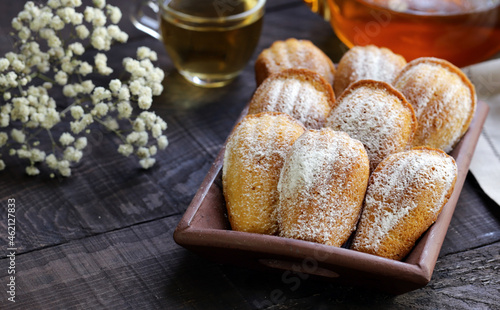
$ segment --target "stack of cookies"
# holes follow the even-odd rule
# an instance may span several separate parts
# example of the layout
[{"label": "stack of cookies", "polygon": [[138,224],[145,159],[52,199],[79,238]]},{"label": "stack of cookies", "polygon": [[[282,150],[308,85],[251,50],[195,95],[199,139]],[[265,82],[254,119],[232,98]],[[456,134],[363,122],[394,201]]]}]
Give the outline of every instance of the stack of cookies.
[{"label": "stack of cookies", "polygon": [[457,174],[456,162],[448,154],[467,131],[475,110],[476,98],[474,87],[460,70],[446,61],[434,58],[422,58],[406,63],[405,59],[387,49],[373,46],[355,47],[346,52],[336,68],[326,55],[309,41],[290,39],[276,42],[260,54],[255,65],[257,88],[249,104],[249,113],[233,130],[226,144],[223,171],[223,191],[232,230],[275,235],[341,247],[353,236],[349,246],[355,250],[393,259],[401,260],[410,252],[416,241],[435,220],[453,191]]}]

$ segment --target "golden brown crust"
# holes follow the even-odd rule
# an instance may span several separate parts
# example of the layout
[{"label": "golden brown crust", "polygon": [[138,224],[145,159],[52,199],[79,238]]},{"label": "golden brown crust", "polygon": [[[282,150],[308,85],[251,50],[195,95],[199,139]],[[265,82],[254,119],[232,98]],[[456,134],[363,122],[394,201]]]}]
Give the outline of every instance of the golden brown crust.
[{"label": "golden brown crust", "polygon": [[262,84],[263,81],[269,76],[273,74],[269,68],[272,67],[268,64],[270,61],[266,59],[260,54],[257,59],[254,66],[255,68],[255,73],[256,83],[257,87]]},{"label": "golden brown crust", "polygon": [[278,201],[277,185],[279,176],[285,156],[295,141],[304,131],[303,125],[285,113],[269,112],[245,116],[241,122],[236,125],[227,142],[225,152],[222,178],[223,182],[223,190],[230,223],[233,230],[266,234],[277,234],[276,205]]},{"label": "golden brown crust", "polygon": [[292,38],[283,41],[275,41],[269,48],[262,51],[259,55],[255,63],[255,72],[257,87],[269,76],[285,69],[294,68],[305,68],[316,72],[323,76],[329,84],[333,84],[335,70],[335,66],[328,56],[311,42],[307,40],[299,40]]},{"label": "golden brown crust", "polygon": [[396,260],[401,260],[409,253],[420,236],[436,221],[437,217],[453,192],[457,175],[457,167],[453,158],[440,150],[426,147],[419,147],[409,151],[392,154],[379,164],[370,177],[364,203],[364,207],[355,237],[352,244],[352,249]]},{"label": "golden brown crust", "polygon": [[392,51],[384,47],[380,48],[372,45],[366,46],[356,46],[352,48],[344,54],[339,63],[335,73],[334,86],[335,95],[339,97],[342,93],[351,83],[364,79],[380,80],[391,84],[401,69],[406,65],[406,61],[401,55],[393,53]]},{"label": "golden brown crust", "polygon": [[273,111],[286,113],[300,121],[308,128],[318,129],[322,127],[331,109],[335,102],[334,94],[331,86],[322,76],[315,72],[307,69],[286,69],[267,78],[256,90],[249,104],[249,114],[259,113],[265,111]]},{"label": "golden brown crust", "polygon": [[395,80],[394,84],[403,94],[412,105],[415,111],[419,125],[414,141],[413,146],[428,146],[441,149],[447,152],[451,151],[468,129],[476,108],[476,97],[475,88],[464,73],[457,67],[445,60],[428,57],[416,59],[408,63]]},{"label": "golden brown crust", "polygon": [[388,155],[405,150],[412,140],[417,127],[417,120],[412,107],[401,93],[386,82],[371,80],[361,80],[351,84],[338,99],[326,122],[326,126],[336,130],[346,132],[353,138],[362,142],[366,148],[370,161],[371,171]]},{"label": "golden brown crust", "polygon": [[285,161],[281,174],[278,186],[279,195],[278,218],[280,230],[280,235],[284,237],[316,242],[334,246],[341,246],[349,237],[354,230],[360,213],[363,199],[369,175],[369,161],[363,145],[358,141],[350,138],[346,133],[333,131],[330,127],[319,130],[308,130],[295,142]]}]

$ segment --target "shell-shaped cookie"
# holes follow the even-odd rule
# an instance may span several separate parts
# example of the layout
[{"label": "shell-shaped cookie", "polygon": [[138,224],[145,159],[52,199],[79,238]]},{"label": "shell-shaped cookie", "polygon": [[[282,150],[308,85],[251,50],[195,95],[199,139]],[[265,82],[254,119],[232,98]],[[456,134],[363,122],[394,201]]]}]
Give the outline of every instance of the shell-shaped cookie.
[{"label": "shell-shaped cookie", "polygon": [[249,114],[258,113],[265,111],[269,111],[282,112],[288,114],[303,123],[307,128],[318,129],[322,127],[335,102],[335,98],[331,86],[317,73],[307,69],[287,69],[271,76],[260,85],[255,92],[249,104]]},{"label": "shell-shaped cookie", "polygon": [[349,137],[346,133],[333,131],[330,127],[319,130],[308,130],[295,142],[284,164],[278,185],[279,196],[278,219],[281,236],[315,242],[335,246],[341,246],[349,237],[354,230],[360,213],[363,199],[369,175],[369,163],[367,154],[363,146],[360,142]]},{"label": "shell-shaped cookie", "polygon": [[277,234],[276,206],[278,202],[277,186],[280,173],[286,155],[295,141],[304,131],[304,127],[297,121],[284,113],[266,112],[258,114],[246,116],[234,129],[227,141],[224,157],[222,178],[223,182],[223,190],[230,223],[233,230],[266,234]]},{"label": "shell-shaped cookie", "polygon": [[436,221],[437,217],[453,191],[457,175],[457,167],[453,158],[440,150],[423,147],[391,155],[379,164],[375,171],[371,174],[366,193],[362,215],[352,245],[352,249],[396,260],[401,260],[410,252],[418,238]]},{"label": "shell-shaped cookie", "polygon": [[394,79],[406,64],[406,60],[400,55],[394,53],[390,50],[386,48],[380,48],[372,45],[366,46],[355,46],[345,53],[342,57],[335,73],[334,90],[337,97],[341,95],[342,93],[350,84],[363,79],[369,79],[383,81],[391,84]]},{"label": "shell-shaped cookie", "polygon": [[263,50],[259,55],[255,63],[255,72],[257,85],[259,85],[269,76],[290,68],[305,68],[316,72],[325,78],[329,84],[333,84],[335,71],[335,67],[329,57],[309,40],[299,40],[291,38],[284,41],[276,41],[268,48]]},{"label": "shell-shaped cookie", "polygon": [[405,150],[407,146],[412,140],[417,127],[417,121],[412,107],[401,93],[385,82],[370,80],[362,80],[352,84],[338,99],[327,120],[326,125],[332,129],[348,133],[350,137],[361,141],[366,148],[370,161],[371,171],[388,155]]},{"label": "shell-shaped cookie", "polygon": [[419,124],[412,146],[427,146],[444,150],[446,152],[450,152],[467,130],[474,114],[476,106],[476,95],[474,87],[462,71],[452,64],[445,60],[434,58],[418,58],[408,63],[395,80],[394,85],[406,98],[413,107]]}]

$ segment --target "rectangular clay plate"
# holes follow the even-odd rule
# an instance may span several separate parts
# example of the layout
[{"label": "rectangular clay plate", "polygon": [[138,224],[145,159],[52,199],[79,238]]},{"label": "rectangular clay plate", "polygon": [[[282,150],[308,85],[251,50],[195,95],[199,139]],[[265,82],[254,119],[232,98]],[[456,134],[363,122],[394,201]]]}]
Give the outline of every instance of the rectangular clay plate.
[{"label": "rectangular clay plate", "polygon": [[[488,105],[483,102],[478,102],[475,114],[469,129],[451,154],[455,158],[458,168],[458,175],[454,191],[437,220],[420,239],[404,261],[396,261],[351,250],[343,247],[339,248],[306,241],[290,239],[274,236],[232,231],[227,218],[225,202],[222,191],[221,169],[223,163],[224,147],[223,147],[174,232],[174,239],[180,245],[217,262],[234,264],[256,269],[291,270],[325,278],[340,283],[365,286],[395,294],[400,294],[423,287],[430,281],[439,253],[467,174],[472,156],[488,112]],[[245,109],[240,119],[247,113]]]}]

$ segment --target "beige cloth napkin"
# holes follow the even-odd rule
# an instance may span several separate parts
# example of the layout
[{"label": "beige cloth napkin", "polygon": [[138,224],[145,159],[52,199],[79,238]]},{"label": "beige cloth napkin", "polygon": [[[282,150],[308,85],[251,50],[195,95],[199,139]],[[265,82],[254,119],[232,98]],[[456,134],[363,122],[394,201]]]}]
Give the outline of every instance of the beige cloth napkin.
[{"label": "beige cloth napkin", "polygon": [[470,170],[477,180],[483,191],[500,206],[500,59],[496,59],[463,68],[463,69],[476,88],[478,99],[484,101],[489,105],[490,109],[473,157],[470,166]]}]

